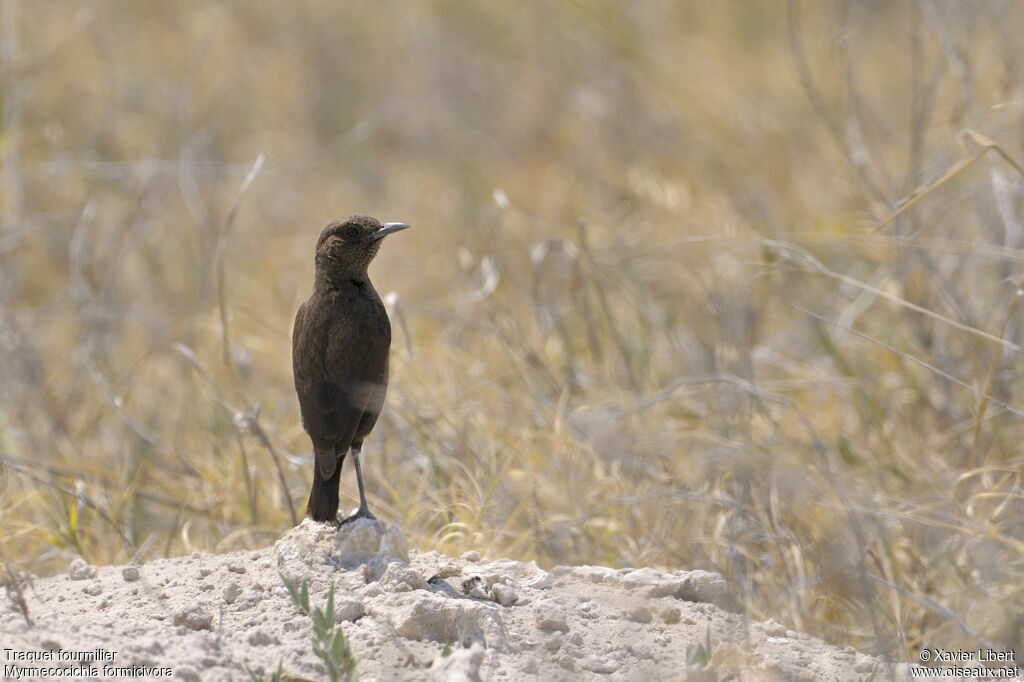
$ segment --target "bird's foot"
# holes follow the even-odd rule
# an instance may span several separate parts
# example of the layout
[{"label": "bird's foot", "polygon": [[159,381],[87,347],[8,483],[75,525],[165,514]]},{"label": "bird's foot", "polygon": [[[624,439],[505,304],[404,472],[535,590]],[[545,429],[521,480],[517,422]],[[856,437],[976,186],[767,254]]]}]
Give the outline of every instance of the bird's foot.
[{"label": "bird's foot", "polygon": [[376,520],[376,517],[365,507],[360,507],[356,512],[338,523],[338,527],[348,524],[358,519],[365,519]]}]

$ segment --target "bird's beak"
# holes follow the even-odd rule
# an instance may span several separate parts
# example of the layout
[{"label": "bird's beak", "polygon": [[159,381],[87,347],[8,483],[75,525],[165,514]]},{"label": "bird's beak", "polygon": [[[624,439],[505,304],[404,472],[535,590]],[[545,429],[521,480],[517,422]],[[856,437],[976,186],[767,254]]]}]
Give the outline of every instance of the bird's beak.
[{"label": "bird's beak", "polygon": [[394,222],[390,222],[388,223],[384,223],[378,230],[373,233],[372,238],[375,241],[381,239],[389,234],[409,228],[409,224]]}]

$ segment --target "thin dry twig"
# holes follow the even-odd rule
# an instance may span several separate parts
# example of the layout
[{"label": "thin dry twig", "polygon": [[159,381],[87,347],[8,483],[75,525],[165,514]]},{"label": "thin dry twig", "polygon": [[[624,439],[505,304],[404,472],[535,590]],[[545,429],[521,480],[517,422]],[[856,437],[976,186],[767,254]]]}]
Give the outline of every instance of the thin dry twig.
[{"label": "thin dry twig", "polygon": [[[988,153],[993,150],[1020,174],[1024,177],[1024,168],[998,144],[989,138],[968,128],[962,132],[962,140],[978,147],[975,153],[957,163],[939,178],[923,188],[916,189],[901,201],[899,207],[874,227],[872,233],[878,232],[941,186],[964,171]],[[990,363],[984,387],[978,394],[980,401],[972,435],[972,442],[966,464],[969,469],[974,466],[981,437],[981,428],[989,401],[1007,407],[1005,403],[996,400],[990,396],[1002,352],[1001,348],[996,350]],[[987,338],[998,340],[1001,346],[1020,352],[1020,347],[1005,341],[1006,334],[1023,292],[1021,288],[1024,283],[1024,266],[1022,266],[1015,283],[1015,292],[1006,312],[998,338],[986,334]],[[1016,414],[1021,415],[1019,411],[1012,408],[1007,408]]]},{"label": "thin dry twig", "polygon": [[964,171],[990,151],[994,150],[1008,163],[1024,176],[1024,168],[1019,164],[995,142],[981,134],[968,129],[962,132],[962,138],[971,142],[980,147],[974,154],[958,162],[939,178],[923,188],[916,189],[898,202],[899,207],[876,225],[871,231],[878,232],[911,208],[936,189]]},{"label": "thin dry twig", "polygon": [[1,0],[0,5],[0,70],[5,76],[4,81],[2,111],[0,115],[0,139],[4,140],[0,148],[0,169],[2,173],[4,192],[3,213],[0,217],[0,235],[15,228],[21,220],[24,208],[24,183],[21,164],[20,149],[21,132],[19,128],[21,119],[24,88],[21,78],[16,75],[20,56],[20,0]]},{"label": "thin dry twig", "polygon": [[280,462],[280,457],[266,433],[259,422],[259,406],[255,406],[246,414],[236,413],[235,419],[238,426],[245,428],[253,434],[257,439],[270,453],[277,471],[280,486],[284,496],[293,525],[298,525],[299,521],[295,511],[295,506],[289,490],[283,469]]},{"label": "thin dry twig", "polygon": [[1024,411],[1019,410],[1010,405],[991,396],[985,392],[928,363],[902,351],[880,340],[845,325],[831,320],[792,303],[791,307],[820,321],[838,328],[876,344],[903,358],[920,365],[942,377],[972,392],[980,399],[989,401],[996,404],[1014,414],[1024,417]]},{"label": "thin dry twig", "polygon": [[[33,476],[34,472],[42,470],[50,477],[58,477],[82,480],[105,491],[116,490],[123,490],[124,484],[120,482],[116,482],[88,473],[60,467],[47,465],[41,466],[39,462],[0,451],[0,464],[20,472]],[[169,497],[156,493],[144,490],[135,490],[132,494],[141,500],[174,508],[183,508],[190,513],[202,516],[209,517],[211,513],[211,508],[202,508],[184,503],[179,499]],[[62,485],[59,489],[66,490]]]},{"label": "thin dry twig", "polygon": [[226,286],[225,259],[227,238],[236,218],[242,199],[259,172],[265,160],[265,155],[260,153],[247,174],[236,196],[222,231],[218,239],[216,250],[216,259],[218,290],[218,299],[221,327],[223,362],[228,368],[233,370],[233,365],[231,361],[226,296]]},{"label": "thin dry twig", "polygon": [[36,474],[34,470],[36,466],[17,466],[17,458],[0,455],[0,461],[33,480],[54,490],[58,490],[75,499],[94,511],[101,519],[107,523],[116,531],[122,542],[124,547],[130,547],[134,544],[121,526],[101,505],[94,501],[80,489],[50,480]]},{"label": "thin dry twig", "polygon": [[853,148],[839,121],[831,115],[820,88],[815,81],[811,72],[809,59],[804,49],[800,24],[799,0],[790,0],[787,4],[787,33],[792,56],[794,60],[800,82],[812,106],[818,114],[846,159],[856,173],[858,178],[871,197],[876,200],[881,200],[885,197],[882,189],[875,181],[871,170],[867,163],[869,156],[860,149]]},{"label": "thin dry twig", "polygon": [[868,572],[867,577],[884,586],[901,594],[939,616],[955,623],[968,635],[975,638],[989,648],[998,649],[998,645],[974,630],[950,609],[936,600],[909,591],[875,574]]},{"label": "thin dry twig", "polygon": [[803,266],[805,270],[817,272],[871,293],[909,309],[959,329],[996,343],[1001,346],[1017,352],[1024,350],[1021,346],[989,333],[962,323],[896,296],[852,277],[831,270],[804,250],[787,243],[765,238],[762,243],[790,261]]},{"label": "thin dry twig", "polygon": [[3,564],[3,574],[0,578],[0,586],[4,587],[8,597],[14,605],[16,610],[21,614],[29,626],[35,625],[30,617],[27,602],[24,594],[26,585],[32,585],[32,580],[31,575],[20,571],[14,571],[9,565]]},{"label": "thin dry twig", "polygon": [[182,343],[172,344],[171,348],[187,360],[189,364],[212,389],[215,393],[215,401],[232,416],[233,421],[237,428],[249,430],[270,453],[276,469],[280,485],[294,525],[298,524],[294,503],[289,491],[286,478],[280,460],[280,456],[269,437],[259,423],[258,419],[260,409],[258,405],[251,408],[248,414],[244,413],[222,397],[220,388],[205,369],[198,357],[192,349]]}]

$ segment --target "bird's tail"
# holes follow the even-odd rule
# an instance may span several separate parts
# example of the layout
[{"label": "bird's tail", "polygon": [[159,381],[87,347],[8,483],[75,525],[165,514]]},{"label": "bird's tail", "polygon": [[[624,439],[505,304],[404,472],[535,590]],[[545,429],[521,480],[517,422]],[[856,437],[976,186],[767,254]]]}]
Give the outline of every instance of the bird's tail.
[{"label": "bird's tail", "polygon": [[325,479],[321,477],[318,468],[314,467],[312,487],[307,506],[307,514],[314,520],[320,522],[333,522],[337,520],[337,512],[339,504],[339,484],[342,467],[340,460],[329,478]]}]

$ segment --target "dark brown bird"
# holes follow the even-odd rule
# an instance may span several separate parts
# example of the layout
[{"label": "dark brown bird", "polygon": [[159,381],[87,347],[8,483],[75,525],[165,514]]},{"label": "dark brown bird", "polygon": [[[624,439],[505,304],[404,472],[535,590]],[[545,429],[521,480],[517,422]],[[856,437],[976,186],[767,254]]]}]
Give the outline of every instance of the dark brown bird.
[{"label": "dark brown bird", "polygon": [[410,226],[403,223],[382,223],[368,216],[357,215],[328,224],[323,230],[316,245],[314,287],[310,298],[300,306],[295,319],[292,342],[294,383],[298,396],[303,426],[312,439],[315,461],[312,487],[306,513],[317,521],[336,521],[341,469],[347,453],[352,450],[360,499],[359,510],[341,523],[360,518],[376,518],[368,511],[359,459],[362,443],[375,424],[383,404],[388,382],[388,360],[391,337],[390,322],[381,299],[368,278],[367,267],[380,249],[382,237]]}]

